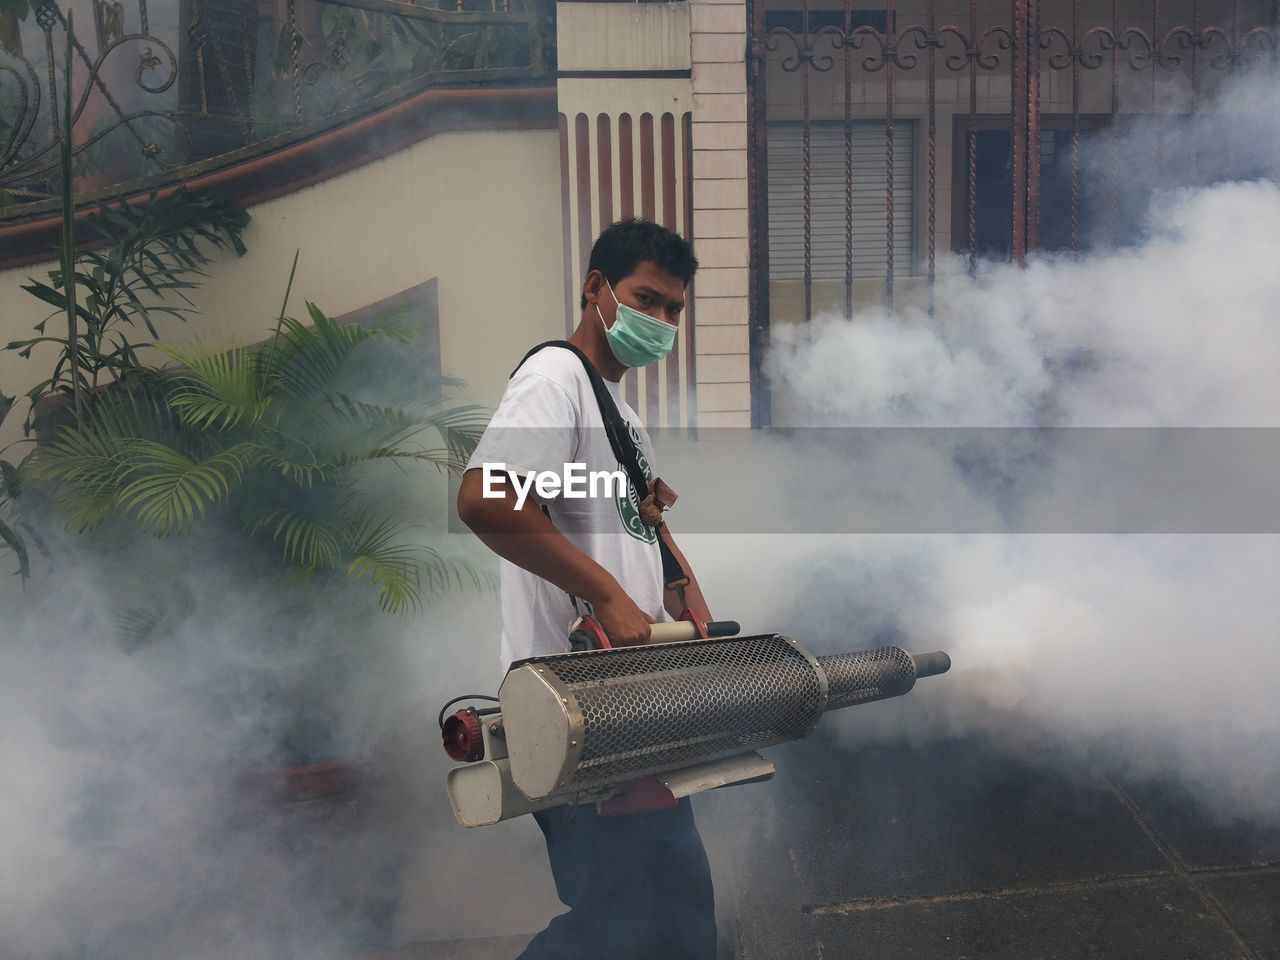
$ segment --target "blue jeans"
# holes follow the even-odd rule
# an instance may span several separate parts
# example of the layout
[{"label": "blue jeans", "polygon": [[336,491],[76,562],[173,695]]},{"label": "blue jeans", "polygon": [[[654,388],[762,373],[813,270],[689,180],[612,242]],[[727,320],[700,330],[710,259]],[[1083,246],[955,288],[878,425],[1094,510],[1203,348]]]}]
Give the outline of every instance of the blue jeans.
[{"label": "blue jeans", "polygon": [[518,960],[716,960],[716,933],[713,890],[707,858],[693,818],[690,802],[686,797],[673,809],[611,817],[599,817],[593,804],[554,808],[533,814],[546,838],[549,859],[559,898],[569,909],[532,940]]}]

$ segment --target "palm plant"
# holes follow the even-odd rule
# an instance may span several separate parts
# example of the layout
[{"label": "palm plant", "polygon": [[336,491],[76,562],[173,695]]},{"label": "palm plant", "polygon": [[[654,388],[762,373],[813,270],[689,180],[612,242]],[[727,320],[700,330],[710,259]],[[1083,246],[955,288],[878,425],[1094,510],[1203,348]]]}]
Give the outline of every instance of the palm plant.
[{"label": "palm plant", "polygon": [[0,460],[0,547],[12,552],[17,565],[16,573],[25,580],[30,574],[30,557],[25,541],[19,530],[18,523],[13,515],[12,500],[16,491],[15,468],[9,461]]},{"label": "palm plant", "polygon": [[[337,323],[308,302],[310,325],[284,316],[263,347],[225,349],[205,342],[183,347],[158,344],[177,365],[97,395],[79,419],[38,449],[22,471],[31,484],[48,489],[71,529],[86,532],[110,518],[123,518],[157,537],[179,536],[201,523],[225,518],[272,553],[300,580],[332,573],[377,588],[382,609],[403,614],[419,609],[424,597],[464,583],[483,586],[488,576],[463,559],[448,557],[425,544],[409,542],[409,524],[388,508],[370,480],[376,464],[427,464],[444,473],[462,471],[485,423],[480,408],[448,401],[443,381],[413,408],[361,400],[350,383],[360,353],[379,343],[404,343],[409,337],[402,320],[386,316],[367,328]],[[428,447],[421,439],[430,432],[437,441]]]},{"label": "palm plant", "polygon": [[[197,288],[211,259],[210,248],[232,247],[239,255],[246,252],[241,236],[250,216],[234,208],[228,198],[213,195],[195,196],[181,189],[167,197],[153,197],[144,205],[103,206],[86,221],[86,227],[108,244],[102,249],[77,249],[69,223],[63,231],[59,268],[49,272],[49,283],[33,279],[22,288],[58,311],[35,326],[37,336],[9,343],[6,348],[28,359],[34,349],[51,344],[58,352],[51,374],[26,392],[31,405],[24,429],[28,434],[39,426],[43,397],[60,396],[77,403],[105,384],[138,375],[144,365],[137,352],[142,345],[159,337],[154,318],[162,315],[184,320],[193,308],[185,292]],[[64,315],[69,319],[63,335],[46,330],[49,320]],[[73,210],[69,185],[64,196],[64,211]]]},{"label": "palm plant", "polygon": [[[183,187],[162,198],[153,193],[145,204],[134,206],[122,199],[114,208],[104,203],[86,222],[87,231],[97,235],[105,249],[80,249],[76,240],[72,131],[74,124],[72,72],[76,42],[72,11],[67,11],[62,94],[62,134],[59,138],[59,188],[62,216],[57,269],[49,272],[49,283],[33,280],[22,288],[58,311],[34,326],[39,336],[9,343],[6,348],[29,360],[34,349],[56,346],[57,354],[51,375],[26,391],[30,406],[23,430],[28,437],[50,410],[40,402],[52,397],[71,402],[75,417],[81,416],[85,396],[107,382],[124,381],[142,371],[134,329],[143,326],[152,341],[159,338],[153,314],[185,319],[193,306],[183,291],[196,288],[211,257],[201,240],[217,249],[229,244],[240,256],[246,252],[241,236],[250,219],[248,212],[235,208],[227,197],[213,195],[195,196]],[[48,322],[60,314],[66,318],[65,337],[47,331]],[[185,307],[165,301],[171,294],[183,299]]]},{"label": "palm plant", "polygon": [[[25,542],[18,529],[18,522],[14,514],[12,502],[17,492],[18,482],[17,469],[14,464],[7,460],[0,459],[0,547],[13,552],[17,563],[17,573],[25,579],[30,573],[29,555]],[[12,407],[14,398],[0,393],[0,423],[2,423]]]}]

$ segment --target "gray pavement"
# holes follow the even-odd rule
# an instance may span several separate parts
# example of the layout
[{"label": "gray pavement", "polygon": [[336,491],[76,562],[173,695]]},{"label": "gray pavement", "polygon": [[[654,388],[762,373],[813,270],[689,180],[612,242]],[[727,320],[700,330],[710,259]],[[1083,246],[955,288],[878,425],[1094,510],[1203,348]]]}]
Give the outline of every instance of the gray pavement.
[{"label": "gray pavement", "polygon": [[[1280,831],[1226,824],[1176,786],[1126,783],[1100,772],[1011,759],[976,740],[951,740],[914,748],[837,749],[821,728],[813,739],[768,750],[779,771],[773,782],[722,790],[698,800],[698,817],[718,874],[726,957],[747,960],[1280,960]],[[414,945],[394,954],[395,960],[503,960],[518,954],[525,937]]]},{"label": "gray pavement", "polygon": [[737,960],[814,957],[823,960],[913,958],[945,960],[1047,960],[1168,958],[1280,960],[1280,833],[1241,825],[1225,826],[1176,786],[1130,786],[1101,774],[1016,762],[973,741],[948,741],[917,749],[875,748],[854,752],[833,750],[820,734],[813,740],[774,752],[779,771],[770,805],[778,822],[753,845],[740,845],[732,876]]}]

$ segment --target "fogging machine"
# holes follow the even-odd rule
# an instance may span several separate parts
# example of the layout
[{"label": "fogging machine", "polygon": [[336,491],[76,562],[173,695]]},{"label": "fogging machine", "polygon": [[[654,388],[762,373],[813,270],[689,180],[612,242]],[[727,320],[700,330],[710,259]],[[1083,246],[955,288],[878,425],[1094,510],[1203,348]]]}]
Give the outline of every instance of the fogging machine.
[{"label": "fogging machine", "polygon": [[[500,687],[497,707],[460,709],[441,722],[445,751],[462,764],[448,772],[447,787],[454,815],[463,827],[483,826],[562,804],[594,802],[605,816],[672,807],[680,798],[719,787],[770,779],[776,770],[757,750],[810,735],[824,712],[907,694],[918,678],[946,673],[951,661],[944,651],[913,656],[896,646],[814,657],[796,641],[779,634],[724,636],[738,631],[737,623],[681,621],[653,625],[649,645],[603,649],[598,647],[519,661],[511,666]],[[592,640],[578,629],[577,645]]]}]

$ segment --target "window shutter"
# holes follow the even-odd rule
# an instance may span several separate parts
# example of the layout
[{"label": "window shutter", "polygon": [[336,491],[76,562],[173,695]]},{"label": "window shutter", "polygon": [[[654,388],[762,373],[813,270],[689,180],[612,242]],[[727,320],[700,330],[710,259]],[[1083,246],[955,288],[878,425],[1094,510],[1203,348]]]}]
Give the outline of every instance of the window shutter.
[{"label": "window shutter", "polygon": [[[803,279],[803,201],[802,124],[797,122],[773,122],[768,125],[768,195],[770,280]],[[810,126],[811,186],[811,251],[812,277],[819,279],[843,279],[845,270],[845,122],[814,121]],[[883,121],[856,121],[852,122],[853,216],[853,276],[872,277],[884,275],[887,261],[886,242],[887,198],[885,128]],[[914,197],[914,122],[897,120],[894,133],[894,221],[895,269],[909,275],[914,267],[913,201]]]}]

